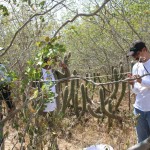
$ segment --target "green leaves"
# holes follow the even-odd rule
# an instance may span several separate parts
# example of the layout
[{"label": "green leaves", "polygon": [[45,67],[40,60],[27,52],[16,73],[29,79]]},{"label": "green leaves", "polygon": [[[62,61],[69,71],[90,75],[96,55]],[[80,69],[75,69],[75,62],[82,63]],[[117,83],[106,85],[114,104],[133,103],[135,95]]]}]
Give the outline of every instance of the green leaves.
[{"label": "green leaves", "polygon": [[3,6],[5,5],[0,5],[0,11],[2,11],[3,16],[8,16],[9,14],[7,7]]},{"label": "green leaves", "polygon": [[34,66],[28,66],[25,73],[28,77],[29,82],[31,80],[35,80],[40,78],[40,73],[37,69],[36,71],[36,67],[35,69]]},{"label": "green leaves", "polygon": [[40,2],[39,4],[42,10],[43,8],[44,10],[45,1]]},{"label": "green leaves", "polygon": [[43,16],[40,16],[40,18],[41,22],[45,22],[45,20]]},{"label": "green leaves", "polygon": [[[38,57],[38,60],[41,60],[41,58],[46,57],[54,58],[58,56],[61,56],[62,54],[62,53],[66,52],[66,49],[64,45],[57,42],[55,41],[61,37],[59,37],[51,38],[47,36],[47,37],[44,38],[44,41],[37,41],[36,43],[36,47],[37,45],[40,49],[41,47],[41,50],[39,54],[38,55],[39,59]],[[40,61],[37,63],[41,65],[43,63]]]}]

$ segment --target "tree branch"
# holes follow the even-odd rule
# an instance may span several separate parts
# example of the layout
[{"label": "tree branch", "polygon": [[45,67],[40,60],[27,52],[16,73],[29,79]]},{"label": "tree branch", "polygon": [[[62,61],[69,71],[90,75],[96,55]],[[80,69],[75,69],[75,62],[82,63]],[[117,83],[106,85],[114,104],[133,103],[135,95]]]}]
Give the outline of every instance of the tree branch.
[{"label": "tree branch", "polygon": [[[24,108],[28,105],[28,103],[36,99],[37,98],[32,98],[30,99],[28,101],[28,99],[17,109],[16,109],[10,113],[9,114],[7,117],[2,120],[0,120],[0,124],[3,124],[7,121],[11,119]],[[40,96],[38,99],[39,99],[42,97]],[[39,110],[36,112],[37,113]]]},{"label": "tree branch", "polygon": [[12,39],[8,47],[6,48],[1,49],[1,51],[5,50],[4,51],[1,55],[0,53],[0,57],[6,54],[7,51],[9,50],[13,43],[18,34],[28,23],[32,21],[32,19],[38,16],[41,16],[46,14],[56,7],[57,6],[63,3],[65,0],[63,0],[61,1],[53,6],[53,7],[42,13],[37,13],[32,16],[18,29]]},{"label": "tree branch", "polygon": [[104,0],[103,4],[94,12],[89,14],[82,13],[78,14],[75,15],[71,20],[67,20],[64,24],[61,25],[59,29],[55,32],[54,37],[56,37],[58,33],[59,33],[61,29],[69,23],[74,21],[79,17],[83,16],[88,17],[96,15],[110,0]]}]

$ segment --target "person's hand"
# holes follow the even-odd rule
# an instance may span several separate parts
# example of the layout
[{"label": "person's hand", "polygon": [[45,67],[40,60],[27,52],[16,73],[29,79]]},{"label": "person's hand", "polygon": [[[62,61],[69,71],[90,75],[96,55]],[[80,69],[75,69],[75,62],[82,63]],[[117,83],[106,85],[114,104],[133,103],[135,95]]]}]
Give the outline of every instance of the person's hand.
[{"label": "person's hand", "polygon": [[[128,83],[133,86],[134,84],[134,79],[133,81],[134,77],[134,75],[133,77],[131,73],[128,73],[127,76],[129,78]],[[130,79],[131,79],[131,80],[130,81]]]},{"label": "person's hand", "polygon": [[65,69],[66,67],[67,69],[67,65],[65,63],[61,62],[60,63],[59,65],[61,65],[59,66]]},{"label": "person's hand", "polygon": [[[136,80],[138,83],[141,83],[142,82],[142,78],[138,75],[127,74],[128,78],[129,78],[128,82],[130,85],[134,86],[135,80]],[[130,79],[132,79],[130,80]],[[134,80],[134,79],[136,79]]]},{"label": "person's hand", "polygon": [[137,82],[141,83],[142,82],[142,78],[138,75],[134,75],[133,77],[135,78]]}]

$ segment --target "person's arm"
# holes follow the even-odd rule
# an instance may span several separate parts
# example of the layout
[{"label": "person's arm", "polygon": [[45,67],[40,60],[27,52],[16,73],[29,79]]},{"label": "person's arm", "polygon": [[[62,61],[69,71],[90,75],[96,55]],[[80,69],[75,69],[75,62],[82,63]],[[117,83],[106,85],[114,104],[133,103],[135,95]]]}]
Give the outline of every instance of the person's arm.
[{"label": "person's arm", "polygon": [[[141,81],[141,85],[145,87],[149,87],[150,89],[150,77],[148,78],[142,78]],[[150,76],[150,75],[149,74],[149,76]]]},{"label": "person's arm", "polygon": [[[138,94],[139,93],[139,89],[136,81],[134,80],[130,80],[129,83],[131,85],[131,89],[134,94]],[[129,77],[132,79],[133,79],[133,76]]]},{"label": "person's arm", "polygon": [[140,83],[142,87],[146,87],[150,88],[150,75],[147,76],[149,77],[141,77],[138,75],[134,75],[134,78],[136,78],[136,82]]},{"label": "person's arm", "polygon": [[[139,87],[139,82],[138,84],[137,80],[133,80],[129,81],[130,86],[131,84],[131,89],[134,94],[138,94],[140,92]],[[137,70],[137,64],[135,64],[132,69],[132,74],[128,74],[128,77],[132,79],[136,78]],[[140,80],[139,78],[138,80]]]},{"label": "person's arm", "polygon": [[63,63],[61,63],[62,71],[62,72],[57,70],[55,71],[58,79],[66,78],[70,77],[70,71],[67,65]]}]

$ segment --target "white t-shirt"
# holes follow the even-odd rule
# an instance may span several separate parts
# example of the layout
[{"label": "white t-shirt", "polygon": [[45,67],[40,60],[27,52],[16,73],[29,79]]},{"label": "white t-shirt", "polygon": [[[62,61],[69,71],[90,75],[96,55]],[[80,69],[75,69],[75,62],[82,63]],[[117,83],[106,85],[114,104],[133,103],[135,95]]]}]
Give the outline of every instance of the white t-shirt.
[{"label": "white t-shirt", "polygon": [[[133,91],[136,95],[136,99],[134,105],[134,107],[142,111],[150,111],[150,75],[149,75],[142,77],[142,81],[143,82],[139,83],[135,81],[134,88],[132,89]],[[134,65],[132,70],[132,74],[135,75],[140,75],[140,76],[150,73],[150,58],[147,62],[143,63],[139,63],[139,62]],[[144,67],[145,65],[145,69]]]},{"label": "white t-shirt", "polygon": [[[54,75],[51,69],[49,70],[43,69],[42,67],[43,80],[49,80],[44,84],[49,84],[49,82],[54,81],[55,81]],[[51,112],[55,110],[57,106],[56,105],[56,99],[54,98],[51,102],[46,103],[46,107],[44,111],[45,112]],[[50,86],[50,90],[55,94],[55,97],[57,97],[56,88],[56,87],[54,84],[51,88]]]}]

